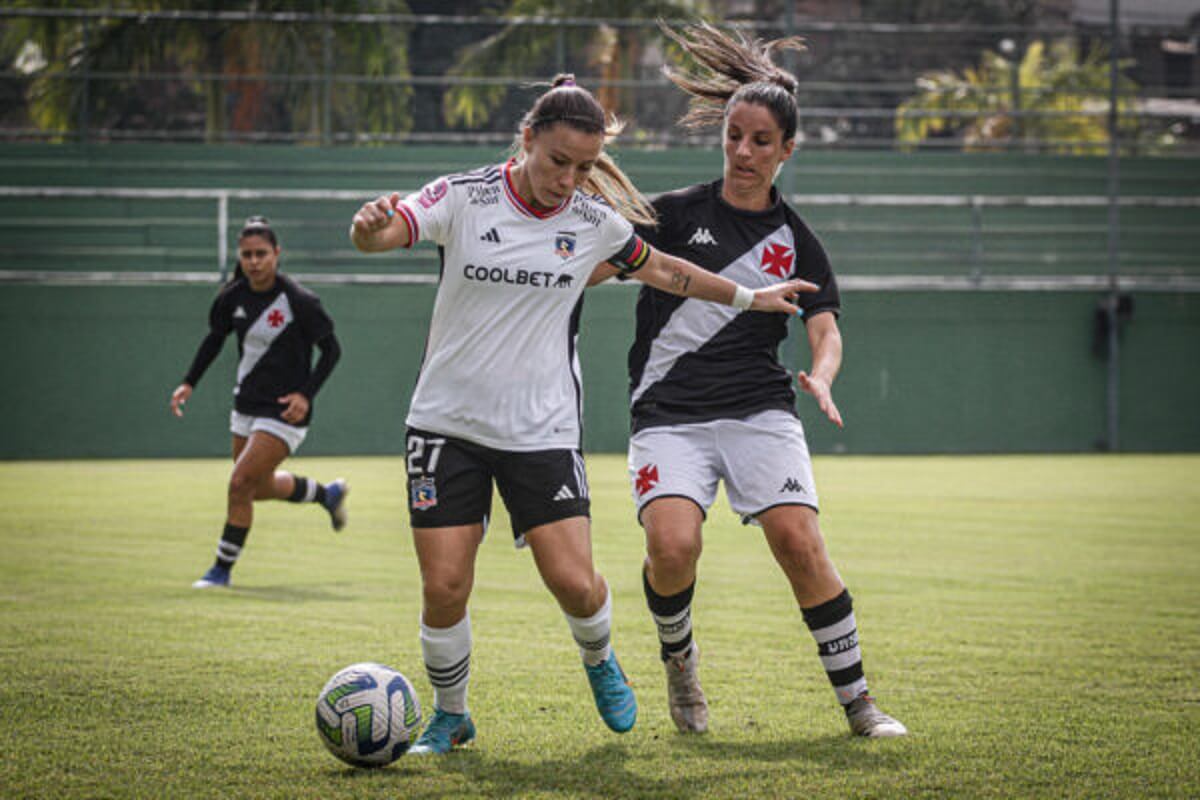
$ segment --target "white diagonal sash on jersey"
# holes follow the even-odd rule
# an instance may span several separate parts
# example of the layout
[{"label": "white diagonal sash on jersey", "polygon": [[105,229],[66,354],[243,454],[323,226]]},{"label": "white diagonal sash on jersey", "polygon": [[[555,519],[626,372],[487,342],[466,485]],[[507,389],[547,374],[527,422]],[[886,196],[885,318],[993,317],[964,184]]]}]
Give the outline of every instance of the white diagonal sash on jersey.
[{"label": "white diagonal sash on jersey", "polygon": [[[281,292],[277,298],[262,312],[247,331],[243,339],[243,354],[238,367],[237,380],[238,387],[269,349],[275,340],[287,327],[294,318],[286,292]],[[274,311],[282,312],[284,319],[283,323],[276,327],[271,327],[270,318]]]},{"label": "white diagonal sash on jersey", "polygon": [[[667,323],[655,337],[638,385],[632,395],[631,402],[635,402],[653,385],[665,377],[680,358],[698,350],[715,336],[741,312],[731,306],[695,299],[688,299],[678,306]],[[762,239],[751,249],[722,269],[719,274],[751,289],[762,288],[783,281],[764,271],[761,266],[763,251],[767,245],[783,243],[794,253],[794,240],[790,226],[783,225]]]}]

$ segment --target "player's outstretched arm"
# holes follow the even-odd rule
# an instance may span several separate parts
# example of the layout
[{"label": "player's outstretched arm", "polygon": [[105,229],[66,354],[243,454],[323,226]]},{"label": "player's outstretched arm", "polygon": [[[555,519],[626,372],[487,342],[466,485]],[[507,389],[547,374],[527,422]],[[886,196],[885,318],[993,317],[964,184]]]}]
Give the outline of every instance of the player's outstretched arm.
[{"label": "player's outstretched arm", "polygon": [[831,313],[819,313],[807,320],[806,328],[812,352],[812,364],[809,372],[801,371],[797,374],[797,381],[803,391],[813,396],[822,412],[839,428],[844,427],[843,419],[832,397],[832,385],[840,368],[842,357],[842,341],[835,315]]},{"label": "player's outstretched arm", "polygon": [[792,280],[755,290],[751,290],[719,275],[710,272],[686,260],[671,256],[657,250],[652,250],[644,266],[631,276],[653,287],[677,295],[716,302],[748,310],[796,314],[800,310],[788,300],[801,292],[817,292],[819,287],[804,280]]},{"label": "player's outstretched arm", "polygon": [[400,196],[397,192],[387,196],[383,196],[364,204],[354,216],[349,233],[352,242],[359,251],[366,252],[381,252],[401,247],[408,247],[412,242],[411,232],[403,214],[398,213],[396,209],[400,202]]}]

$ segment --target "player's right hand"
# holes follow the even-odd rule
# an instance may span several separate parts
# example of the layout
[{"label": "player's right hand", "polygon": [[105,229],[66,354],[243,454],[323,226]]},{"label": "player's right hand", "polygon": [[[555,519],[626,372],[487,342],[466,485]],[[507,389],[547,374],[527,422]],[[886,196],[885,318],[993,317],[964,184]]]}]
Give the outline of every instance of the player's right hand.
[{"label": "player's right hand", "polygon": [[172,393],[170,404],[171,409],[175,416],[179,417],[183,417],[183,407],[192,394],[193,388],[190,384],[182,383]]},{"label": "player's right hand", "polygon": [[801,310],[787,300],[795,297],[800,293],[811,293],[819,291],[820,287],[808,281],[798,279],[794,279],[755,290],[751,310],[755,311],[782,312],[790,314],[797,314]]},{"label": "player's right hand", "polygon": [[386,229],[396,216],[396,208],[400,202],[400,193],[392,193],[391,195],[381,196],[364,204],[354,216],[352,224],[352,235],[357,234],[370,235]]}]

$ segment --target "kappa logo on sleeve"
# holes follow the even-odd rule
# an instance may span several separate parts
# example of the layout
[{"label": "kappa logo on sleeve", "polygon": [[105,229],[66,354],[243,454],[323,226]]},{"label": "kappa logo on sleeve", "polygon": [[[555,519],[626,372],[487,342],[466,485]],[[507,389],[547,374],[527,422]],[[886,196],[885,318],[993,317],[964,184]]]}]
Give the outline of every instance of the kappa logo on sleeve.
[{"label": "kappa logo on sleeve", "polygon": [[444,198],[448,191],[449,184],[444,177],[434,182],[425,186],[422,190],[418,198],[418,202],[426,209],[430,209]]}]

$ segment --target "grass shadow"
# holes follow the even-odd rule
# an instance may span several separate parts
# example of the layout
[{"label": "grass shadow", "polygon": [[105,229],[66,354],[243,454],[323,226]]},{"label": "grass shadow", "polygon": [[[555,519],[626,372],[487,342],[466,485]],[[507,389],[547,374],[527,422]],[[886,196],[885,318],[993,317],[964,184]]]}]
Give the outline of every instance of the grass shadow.
[{"label": "grass shadow", "polygon": [[759,739],[735,740],[705,736],[675,736],[674,740],[667,738],[668,746],[687,751],[691,754],[709,759],[766,763],[793,762],[805,762],[824,766],[844,772],[872,772],[882,769],[894,770],[905,767],[912,759],[911,748],[905,747],[908,738],[893,740],[870,740],[848,735],[835,734],[810,737],[798,737],[788,740],[763,741]]},{"label": "grass shadow", "polygon": [[332,583],[328,584],[294,584],[250,585],[236,584],[228,591],[231,597],[251,597],[255,599],[285,603],[328,602],[357,602],[365,599],[362,593],[353,591],[353,585],[348,583]]}]

